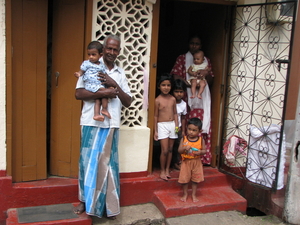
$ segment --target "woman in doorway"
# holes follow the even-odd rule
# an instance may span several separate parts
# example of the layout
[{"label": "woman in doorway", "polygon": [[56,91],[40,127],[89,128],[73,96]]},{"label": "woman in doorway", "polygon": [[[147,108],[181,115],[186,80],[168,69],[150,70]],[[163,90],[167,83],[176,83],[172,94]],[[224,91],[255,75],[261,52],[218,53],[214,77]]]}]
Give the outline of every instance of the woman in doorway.
[{"label": "woman in doorway", "polygon": [[205,57],[208,63],[208,65],[206,69],[200,71],[199,78],[206,78],[207,84],[203,92],[204,97],[203,99],[195,98],[190,98],[191,94],[191,90],[190,86],[187,82],[189,75],[187,72],[188,68],[193,64],[193,54],[201,49],[201,40],[198,35],[193,35],[189,40],[189,51],[185,54],[178,56],[171,72],[175,79],[183,79],[187,85],[187,96],[185,99],[188,103],[188,110],[187,119],[195,117],[200,118],[203,122],[203,129],[202,136],[204,136],[207,152],[201,157],[203,165],[210,165],[212,156],[210,151],[211,141],[211,126],[210,119],[211,105],[210,92],[209,87],[211,86],[214,76],[212,72],[210,60],[206,57]]}]

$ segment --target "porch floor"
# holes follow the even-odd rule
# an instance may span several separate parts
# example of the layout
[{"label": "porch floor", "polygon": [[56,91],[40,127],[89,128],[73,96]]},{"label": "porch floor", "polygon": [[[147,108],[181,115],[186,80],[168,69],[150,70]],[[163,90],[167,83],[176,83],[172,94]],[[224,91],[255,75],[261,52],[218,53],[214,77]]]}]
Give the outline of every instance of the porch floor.
[{"label": "porch floor", "polygon": [[[121,206],[126,206],[153,202],[161,212],[165,218],[194,214],[221,211],[229,211],[234,210],[246,213],[247,204],[246,200],[232,189],[228,176],[220,172],[216,168],[204,167],[204,171],[205,181],[200,183],[198,187],[197,194],[200,201],[196,203],[192,202],[190,195],[186,202],[181,202],[180,197],[182,194],[181,185],[177,182],[180,171],[174,170],[171,173],[172,178],[168,181],[164,181],[159,178],[159,171],[155,170],[151,175],[129,178],[121,178]],[[69,203],[73,203],[79,201],[73,200],[77,198],[77,183],[72,179],[50,178],[48,186],[46,181],[40,181],[21,183],[13,186],[23,193],[27,192],[26,203],[20,204],[16,207],[22,207]],[[12,221],[17,224],[15,209],[9,209],[7,222]],[[54,221],[44,224],[61,224],[61,220],[56,223]],[[43,195],[43,201],[39,203],[35,199],[41,199]],[[55,179],[58,179],[59,182],[55,183]],[[90,224],[87,220],[85,224]],[[191,191],[189,186],[189,192]]]}]

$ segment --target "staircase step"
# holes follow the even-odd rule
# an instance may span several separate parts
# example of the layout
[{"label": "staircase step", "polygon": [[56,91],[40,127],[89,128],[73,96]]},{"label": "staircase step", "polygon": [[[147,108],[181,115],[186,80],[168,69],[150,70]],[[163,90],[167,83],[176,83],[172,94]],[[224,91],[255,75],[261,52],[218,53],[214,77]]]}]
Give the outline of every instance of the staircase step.
[{"label": "staircase step", "polygon": [[188,198],[186,202],[182,202],[180,199],[182,195],[182,191],[172,190],[166,190],[158,191],[154,192],[154,197],[153,202],[166,218],[188,215],[192,214],[207,213],[221,211],[225,211],[236,210],[244,213],[246,212],[247,204],[246,199],[245,199],[234,191],[230,186],[222,186],[218,187],[212,187],[198,188],[197,194],[199,201],[194,203],[191,198],[191,190],[189,190],[189,194]]},{"label": "staircase step", "polygon": [[[179,171],[174,169],[170,174],[172,178],[166,182],[159,178],[160,173],[160,169],[155,169],[152,174],[142,177],[129,178],[125,178],[121,179],[121,205],[125,206],[146,203],[151,202],[153,198],[154,191],[165,190],[175,190],[180,191],[182,186],[178,183]],[[220,172],[215,168],[204,166],[204,182],[199,183],[199,188],[211,187],[212,188],[216,187],[229,186],[231,185],[227,175]],[[131,197],[133,192],[134,189],[134,198]]]},{"label": "staircase step", "polygon": [[[92,220],[87,214],[83,213],[80,215],[76,216],[76,218],[64,219],[47,221],[29,222],[19,222],[18,215],[18,209],[16,208],[12,208],[7,210],[7,214],[6,225],[20,225],[24,224],[29,225],[63,225],[67,224],[78,225],[92,225]],[[78,205],[78,203],[73,203],[73,207],[74,206]],[[29,209],[33,207],[31,207],[26,207],[26,209]],[[55,206],[55,205],[51,205],[51,206]],[[58,207],[60,204],[57,205]]]}]

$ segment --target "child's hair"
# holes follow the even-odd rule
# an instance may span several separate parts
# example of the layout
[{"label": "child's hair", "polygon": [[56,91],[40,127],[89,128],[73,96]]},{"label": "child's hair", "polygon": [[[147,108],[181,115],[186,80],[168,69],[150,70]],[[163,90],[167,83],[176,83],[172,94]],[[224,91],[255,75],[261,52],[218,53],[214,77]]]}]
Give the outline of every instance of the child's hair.
[{"label": "child's hair", "polygon": [[159,87],[162,82],[166,80],[169,80],[171,84],[172,89],[173,87],[173,78],[170,74],[166,73],[163,73],[160,77],[157,83],[157,87]]},{"label": "child's hair", "polygon": [[188,125],[191,124],[192,124],[198,127],[199,130],[203,129],[202,128],[202,121],[198,118],[195,117],[190,119],[189,118]]},{"label": "child's hair", "polygon": [[201,55],[202,53],[204,57],[204,52],[201,50],[197,50],[197,51],[193,53],[193,55],[201,53]]},{"label": "child's hair", "polygon": [[183,90],[185,93],[187,89],[186,84],[182,79],[175,79],[174,81],[173,90]]},{"label": "child's hair", "polygon": [[87,47],[88,50],[93,49],[97,49],[100,55],[103,51],[103,46],[100,42],[96,41],[92,41],[92,43],[91,41]]}]

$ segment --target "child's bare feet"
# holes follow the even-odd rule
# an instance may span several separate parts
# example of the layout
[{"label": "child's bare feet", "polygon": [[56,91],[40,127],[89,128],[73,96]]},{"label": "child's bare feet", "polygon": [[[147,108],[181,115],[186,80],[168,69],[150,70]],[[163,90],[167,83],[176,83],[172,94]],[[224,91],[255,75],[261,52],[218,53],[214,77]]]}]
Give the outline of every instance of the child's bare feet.
[{"label": "child's bare feet", "polygon": [[189,97],[192,99],[196,97],[193,95]]},{"label": "child's bare feet", "polygon": [[196,96],[200,99],[202,99],[202,96],[200,95]]},{"label": "child's bare feet", "polygon": [[165,173],[161,173],[160,176],[161,179],[165,181],[168,181],[168,179]]},{"label": "child's bare feet", "polygon": [[179,199],[183,202],[186,202],[187,198],[187,194],[185,194]]},{"label": "child's bare feet", "polygon": [[78,215],[83,214],[81,213],[85,212],[85,203],[84,202],[80,202],[78,206],[77,204],[77,206],[73,208],[73,212]]},{"label": "child's bare feet", "polygon": [[193,195],[192,194],[192,198],[193,202],[198,202],[199,201],[197,197]]},{"label": "child's bare feet", "polygon": [[101,112],[102,115],[106,116],[110,119],[111,119],[111,115],[110,114],[106,109],[102,109]]},{"label": "child's bare feet", "polygon": [[176,163],[175,162],[174,167],[176,170],[180,170],[180,166],[182,166],[178,163]]},{"label": "child's bare feet", "polygon": [[94,120],[103,122],[104,120],[104,116],[102,115],[95,115],[93,118]]}]

